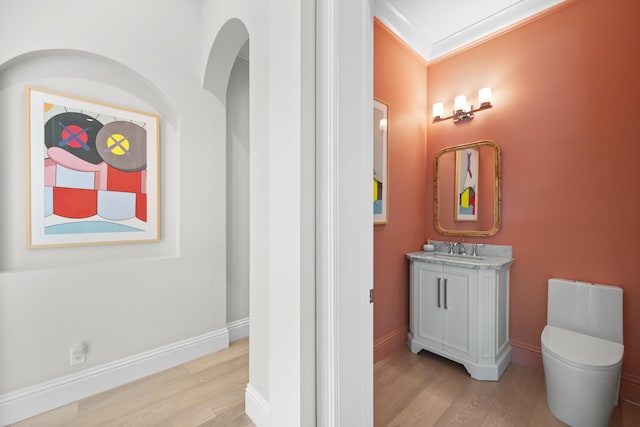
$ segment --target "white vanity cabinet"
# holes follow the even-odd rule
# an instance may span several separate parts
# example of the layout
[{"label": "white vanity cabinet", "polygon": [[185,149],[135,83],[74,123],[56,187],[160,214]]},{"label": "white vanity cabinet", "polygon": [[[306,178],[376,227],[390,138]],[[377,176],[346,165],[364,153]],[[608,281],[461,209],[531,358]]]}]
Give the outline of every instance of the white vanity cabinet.
[{"label": "white vanity cabinet", "polygon": [[474,306],[469,302],[477,300],[477,278],[473,271],[456,267],[446,267],[440,264],[434,264],[423,262],[415,262],[412,271],[411,302],[412,325],[411,330],[415,337],[412,343],[412,352],[418,352],[425,345],[443,352],[451,353],[463,358],[472,359],[476,357],[476,349],[473,341],[475,336],[470,335],[473,326],[471,320],[475,317]]},{"label": "white vanity cabinet", "polygon": [[410,329],[407,341],[412,352],[416,353],[423,349],[463,364],[472,377],[479,380],[498,380],[510,362],[511,352],[508,329],[509,289],[509,268],[512,260],[508,258],[492,257],[460,257],[422,252],[407,254],[411,262],[410,317]]}]

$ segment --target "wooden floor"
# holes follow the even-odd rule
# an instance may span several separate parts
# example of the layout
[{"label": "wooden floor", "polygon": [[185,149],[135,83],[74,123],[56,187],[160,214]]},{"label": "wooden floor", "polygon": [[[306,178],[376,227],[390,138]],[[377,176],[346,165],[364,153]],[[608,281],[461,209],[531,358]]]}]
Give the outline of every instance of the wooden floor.
[{"label": "wooden floor", "polygon": [[[530,368],[511,364],[498,382],[477,381],[470,378],[462,366],[426,352],[414,355],[404,346],[374,366],[374,406],[375,426],[565,426],[553,418],[547,409],[543,373]],[[231,343],[230,348],[97,395],[79,401],[15,424],[17,426],[195,426],[254,426],[244,412],[244,393],[248,378],[248,338]],[[623,401],[615,409],[610,426],[640,426],[640,407]]]},{"label": "wooden floor", "polygon": [[249,349],[248,338],[232,342],[229,348],[108,391],[70,404],[60,408],[15,424],[17,426],[40,426],[44,427],[65,426],[87,427],[92,426],[203,426],[234,426],[242,427],[254,425],[245,413],[244,399],[245,389],[248,379]]},{"label": "wooden floor", "polygon": [[[374,408],[375,426],[549,426],[566,426],[554,418],[547,409],[544,376],[542,372],[527,367],[511,364],[498,382],[477,381],[470,378],[463,366],[424,351],[416,355],[411,353],[405,345],[374,365]],[[623,401],[615,409],[609,426],[640,426],[640,406]]]}]

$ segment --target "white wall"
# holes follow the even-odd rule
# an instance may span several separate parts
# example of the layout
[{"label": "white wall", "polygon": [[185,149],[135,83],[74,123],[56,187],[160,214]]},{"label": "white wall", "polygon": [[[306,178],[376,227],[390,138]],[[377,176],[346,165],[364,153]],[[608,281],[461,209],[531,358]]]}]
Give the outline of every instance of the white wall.
[{"label": "white wall", "polygon": [[373,305],[368,302],[369,289],[373,287],[373,214],[371,208],[371,170],[373,163],[373,113],[373,0],[325,0],[317,3],[317,67],[316,82],[317,92],[316,153],[318,198],[316,225],[318,326],[317,330],[318,384],[318,426],[373,426]]},{"label": "white wall", "polygon": [[[0,45],[0,135],[4,152],[0,159],[4,179],[0,199],[0,396],[17,390],[223,328],[226,323],[226,234],[225,219],[226,157],[225,99],[202,88],[215,79],[218,64],[209,55],[219,30],[231,18],[239,18],[251,34],[250,71],[250,227],[251,335],[250,386],[265,403],[264,422],[270,425],[312,425],[315,420],[314,284],[314,0],[239,1],[117,0],[87,12],[87,3],[80,0],[1,2],[0,40],[12,40]],[[24,97],[25,83],[159,114],[161,119],[161,242],[154,243],[72,248],[25,249]],[[68,367],[69,347],[80,340],[89,343],[88,363],[72,368]]]},{"label": "white wall", "polygon": [[[0,395],[74,372],[68,365],[68,347],[81,339],[89,342],[88,368],[225,327],[226,317],[226,237],[224,195],[225,187],[226,83],[222,94],[201,89],[215,83],[218,63],[211,60],[212,47],[221,28],[231,17],[240,19],[250,38],[250,308],[251,326],[250,387],[262,401],[261,425],[294,426],[315,424],[315,222],[314,171],[315,147],[315,0],[201,0],[115,0],[84,15],[71,13],[88,8],[81,0],[31,0],[23,2],[0,0],[0,40],[12,42],[0,44],[0,129],[2,190],[0,201]],[[162,124],[162,242],[149,244],[30,250],[24,249],[24,154],[23,87],[25,82],[158,113]],[[337,363],[333,398],[343,406],[330,409],[346,424],[371,425],[371,330],[370,307],[364,303],[371,278],[370,198],[365,197],[370,185],[371,154],[367,149],[371,127],[370,1],[348,2],[333,0],[325,36],[331,46],[323,78],[331,77],[334,64],[340,76],[330,83],[330,125],[340,128],[328,137],[333,150],[340,150],[340,165],[331,157],[325,175],[340,191],[331,199],[318,198],[337,220],[330,263],[337,268],[331,286],[339,301],[335,311],[328,305],[332,323],[340,320],[336,313],[360,313],[353,323],[333,323],[339,342],[328,341],[344,364]],[[234,59],[241,44],[228,54]]]},{"label": "white wall", "polygon": [[250,149],[249,130],[249,60],[238,57],[233,66],[229,80],[229,85],[227,91],[227,199],[227,323],[240,321],[249,317],[249,156]]},{"label": "white wall", "polygon": [[236,52],[220,47],[218,36],[221,30],[229,29],[229,37],[241,37],[242,31],[234,25],[223,27],[231,18],[239,19],[248,31],[250,43],[250,312],[251,325],[250,346],[250,380],[248,392],[247,411],[258,424],[281,426],[310,425],[315,424],[314,283],[314,168],[303,173],[302,166],[314,165],[314,30],[315,2],[310,0],[235,1],[205,0],[203,4],[203,54],[207,64],[203,78],[206,86],[217,94],[220,76],[215,71],[221,60]]},{"label": "white wall", "polygon": [[[201,63],[200,2],[165,0],[115,1],[98,7],[79,0],[46,1],[32,0],[26,2],[2,1],[0,9],[0,65],[0,129],[2,189],[0,193],[0,396],[9,392],[226,327],[225,246],[225,169],[224,113],[221,105],[201,86]],[[161,128],[161,242],[153,243],[67,248],[25,249],[25,218],[24,87],[28,84],[160,114]],[[69,347],[81,340],[88,343],[87,364],[69,367]]]}]

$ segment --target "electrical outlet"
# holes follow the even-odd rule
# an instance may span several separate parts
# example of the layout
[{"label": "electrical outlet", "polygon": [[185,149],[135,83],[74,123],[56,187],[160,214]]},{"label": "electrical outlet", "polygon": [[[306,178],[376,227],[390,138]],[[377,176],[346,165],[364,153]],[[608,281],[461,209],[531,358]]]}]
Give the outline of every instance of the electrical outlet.
[{"label": "electrical outlet", "polygon": [[80,343],[72,346],[70,350],[70,366],[81,364],[86,362],[86,343]]}]

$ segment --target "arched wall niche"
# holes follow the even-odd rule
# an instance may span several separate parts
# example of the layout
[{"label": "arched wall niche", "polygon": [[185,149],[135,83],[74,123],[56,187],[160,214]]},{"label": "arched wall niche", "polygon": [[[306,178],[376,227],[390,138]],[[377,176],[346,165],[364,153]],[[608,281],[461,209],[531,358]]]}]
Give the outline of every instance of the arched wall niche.
[{"label": "arched wall niche", "polygon": [[[0,117],[0,138],[4,155],[0,157],[0,178],[5,182],[14,184],[4,186],[0,199],[0,234],[4,237],[0,242],[0,272],[37,270],[49,268],[73,268],[80,264],[93,265],[97,262],[115,262],[148,260],[179,256],[178,206],[166,201],[176,199],[178,193],[179,155],[179,115],[160,89],[134,69],[110,58],[90,52],[70,49],[49,49],[24,53],[0,64],[0,110],[4,112]],[[24,147],[25,135],[25,107],[24,92],[27,85],[85,98],[95,101],[158,114],[160,118],[160,160],[161,164],[160,231],[161,240],[155,244],[113,245],[103,245],[66,248],[64,252],[67,256],[60,256],[56,248],[27,249],[25,243],[25,225],[26,163],[16,159],[25,159]]]},{"label": "arched wall niche", "polygon": [[227,88],[230,74],[232,70],[235,60],[243,47],[249,39],[249,34],[246,27],[240,19],[232,18],[223,25],[217,35],[210,51],[204,75],[203,87],[213,93],[222,105],[226,105]]},{"label": "arched wall niche", "polygon": [[162,119],[168,121],[173,127],[177,126],[177,115],[167,99],[158,88],[137,72],[126,65],[112,59],[91,52],[68,49],[53,49],[29,52],[18,56],[0,65],[0,91],[10,86],[46,79],[71,79],[92,80],[115,87],[134,96],[153,108],[160,115]]}]

